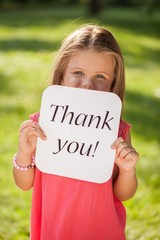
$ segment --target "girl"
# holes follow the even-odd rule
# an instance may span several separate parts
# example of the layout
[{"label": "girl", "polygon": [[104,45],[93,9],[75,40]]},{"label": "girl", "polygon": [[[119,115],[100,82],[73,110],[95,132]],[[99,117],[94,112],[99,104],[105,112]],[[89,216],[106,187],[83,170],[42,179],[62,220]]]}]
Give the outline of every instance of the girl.
[{"label": "girl", "polygon": [[[112,177],[106,182],[102,184],[98,184],[44,173],[39,171],[36,167],[34,161],[34,155],[38,136],[45,141],[47,137],[38,123],[39,113],[31,115],[30,120],[25,121],[20,128],[18,153],[14,156],[14,178],[17,185],[23,190],[27,190],[33,187],[33,193],[31,223],[31,240],[125,240],[125,229],[126,217],[125,210],[121,202],[131,198],[136,193],[137,183],[135,167],[139,155],[131,145],[130,135],[129,131],[130,125],[122,120],[120,121],[118,138],[114,142],[111,147],[116,150],[115,161]],[[116,93],[123,102],[125,87],[123,58],[119,47],[114,37],[109,31],[102,27],[94,25],[87,25],[82,27],[67,37],[64,41],[60,49],[55,66],[52,84],[55,84],[79,88],[83,88]]]}]

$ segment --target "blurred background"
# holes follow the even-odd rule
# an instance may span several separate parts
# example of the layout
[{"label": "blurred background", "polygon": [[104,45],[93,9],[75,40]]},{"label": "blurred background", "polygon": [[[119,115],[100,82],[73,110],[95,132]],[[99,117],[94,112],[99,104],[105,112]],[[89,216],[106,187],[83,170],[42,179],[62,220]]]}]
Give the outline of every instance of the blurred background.
[{"label": "blurred background", "polygon": [[24,120],[28,119],[30,114],[40,110],[41,95],[45,87],[47,87],[51,78],[54,64],[54,60],[62,40],[71,32],[82,24],[89,23],[97,23],[103,25],[113,32],[121,47],[124,57],[126,68],[126,95],[124,119],[132,124],[132,142],[140,155],[140,159],[137,166],[137,171],[139,186],[136,195],[130,200],[124,203],[126,207],[128,216],[126,232],[127,240],[156,240],[160,239],[160,221],[159,217],[160,211],[160,118],[160,13],[160,0],[155,0],[58,0],[1,0],[0,3],[0,239],[5,240],[21,240],[29,239],[30,217],[31,197],[32,191],[24,192],[17,188],[14,183],[12,173],[12,159],[17,149],[17,145],[19,126]]}]

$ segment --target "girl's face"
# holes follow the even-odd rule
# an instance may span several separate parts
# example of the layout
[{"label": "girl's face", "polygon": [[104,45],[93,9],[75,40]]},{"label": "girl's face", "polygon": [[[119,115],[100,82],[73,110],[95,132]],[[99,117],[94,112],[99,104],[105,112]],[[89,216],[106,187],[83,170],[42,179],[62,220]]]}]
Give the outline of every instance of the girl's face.
[{"label": "girl's face", "polygon": [[63,76],[63,78],[61,82],[62,85],[72,87],[89,89],[93,90],[106,91],[110,91],[112,83],[114,79],[115,75],[115,57],[110,54],[98,53],[93,51],[89,51],[85,50],[87,51],[82,51],[75,55],[71,57],[68,64]]}]

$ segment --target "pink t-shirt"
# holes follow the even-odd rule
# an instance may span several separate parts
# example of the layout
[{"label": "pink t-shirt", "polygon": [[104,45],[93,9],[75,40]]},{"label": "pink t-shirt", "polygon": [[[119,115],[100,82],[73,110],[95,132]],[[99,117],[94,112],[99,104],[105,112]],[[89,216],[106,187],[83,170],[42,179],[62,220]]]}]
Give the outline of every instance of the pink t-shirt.
[{"label": "pink t-shirt", "polygon": [[[125,209],[121,202],[113,195],[112,186],[112,178],[106,182],[102,184],[93,183],[54,175],[41,172],[36,168],[33,190],[32,210],[31,221],[31,240],[125,240],[125,234],[126,214]],[[125,139],[126,133],[130,127],[130,125],[121,120],[118,135],[123,137]],[[39,113],[30,116],[36,122],[38,121]]]}]

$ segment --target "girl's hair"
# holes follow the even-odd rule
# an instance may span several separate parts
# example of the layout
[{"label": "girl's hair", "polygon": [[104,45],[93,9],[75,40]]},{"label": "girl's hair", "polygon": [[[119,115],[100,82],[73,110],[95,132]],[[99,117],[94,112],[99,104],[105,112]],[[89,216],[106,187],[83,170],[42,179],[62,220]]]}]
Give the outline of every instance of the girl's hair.
[{"label": "girl's hair", "polygon": [[115,70],[115,78],[111,87],[111,91],[117,94],[123,102],[125,87],[124,64],[122,54],[119,46],[113,35],[106,29],[97,25],[89,24],[82,27],[70,34],[63,42],[60,48],[55,64],[55,68],[53,77],[52,84],[60,85],[63,78],[63,75],[71,57],[81,51],[86,50],[91,50],[100,53],[104,53],[114,55],[116,63]]}]

